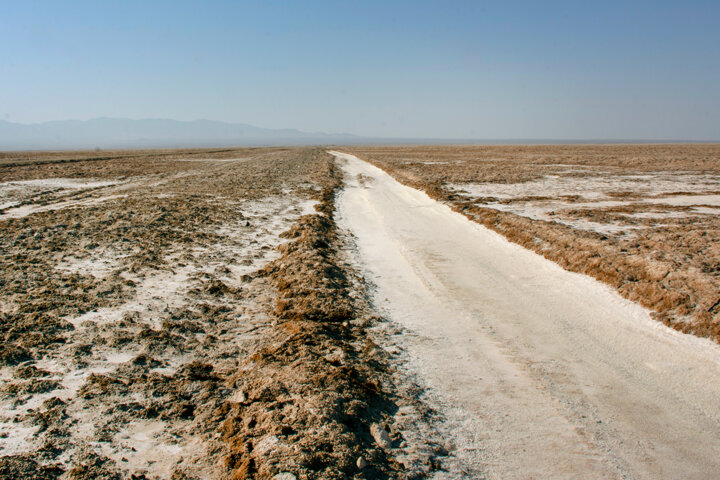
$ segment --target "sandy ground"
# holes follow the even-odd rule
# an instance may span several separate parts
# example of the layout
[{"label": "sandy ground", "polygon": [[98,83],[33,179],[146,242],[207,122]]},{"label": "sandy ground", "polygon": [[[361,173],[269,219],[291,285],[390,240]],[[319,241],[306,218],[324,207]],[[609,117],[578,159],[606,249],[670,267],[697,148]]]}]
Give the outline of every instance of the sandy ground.
[{"label": "sandy ground", "polygon": [[588,478],[712,478],[720,469],[720,347],[712,342],[676,332],[652,320],[647,310],[622,298],[614,290],[586,276],[571,273],[475,223],[418,191],[400,184],[379,169],[350,155],[336,153],[347,176],[347,186],[339,199],[340,225],[354,234],[359,268],[374,285],[373,302],[401,330],[391,340],[401,349],[406,373],[427,385],[426,397],[446,417],[445,434],[452,447],[444,472],[434,474],[438,478]]}]

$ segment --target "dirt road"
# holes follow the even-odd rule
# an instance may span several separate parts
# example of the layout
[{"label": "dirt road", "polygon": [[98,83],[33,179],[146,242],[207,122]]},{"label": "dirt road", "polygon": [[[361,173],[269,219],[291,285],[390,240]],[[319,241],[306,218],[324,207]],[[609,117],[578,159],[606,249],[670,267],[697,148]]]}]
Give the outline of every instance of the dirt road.
[{"label": "dirt road", "polygon": [[621,298],[611,289],[587,277],[571,273],[450,210],[417,190],[401,185],[383,171],[350,155],[334,152],[347,175],[347,185],[339,199],[339,225],[354,234],[359,264],[368,280],[374,283],[373,300],[385,316],[404,330],[393,339],[403,351],[404,369],[427,386],[427,400],[441,411],[451,460],[441,478],[477,477],[504,478],[714,478],[720,471],[720,348],[709,341],[677,333],[652,320],[646,310]]}]

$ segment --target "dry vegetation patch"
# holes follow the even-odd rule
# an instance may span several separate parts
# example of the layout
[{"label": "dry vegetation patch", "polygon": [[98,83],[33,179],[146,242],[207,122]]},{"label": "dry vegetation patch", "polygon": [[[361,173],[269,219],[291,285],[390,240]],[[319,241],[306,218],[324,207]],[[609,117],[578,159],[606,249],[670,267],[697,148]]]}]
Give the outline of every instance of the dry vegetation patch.
[{"label": "dry vegetation patch", "polygon": [[720,157],[720,145],[568,145],[561,146],[376,147],[352,148],[351,152],[387,171],[404,183],[424,190],[433,197],[451,205],[454,209],[572,271],[585,273],[611,285],[626,297],[651,309],[660,320],[681,331],[720,340]]}]

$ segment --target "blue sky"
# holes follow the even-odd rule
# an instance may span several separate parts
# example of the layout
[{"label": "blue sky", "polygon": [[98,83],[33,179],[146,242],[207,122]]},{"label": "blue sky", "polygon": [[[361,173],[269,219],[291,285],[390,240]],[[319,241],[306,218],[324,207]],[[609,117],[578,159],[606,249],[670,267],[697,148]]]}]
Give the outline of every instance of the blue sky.
[{"label": "blue sky", "polygon": [[103,1],[2,1],[0,17],[0,119],[24,123],[100,117],[207,119],[247,123],[259,126],[394,137],[720,140],[720,1],[655,2],[385,1]]}]

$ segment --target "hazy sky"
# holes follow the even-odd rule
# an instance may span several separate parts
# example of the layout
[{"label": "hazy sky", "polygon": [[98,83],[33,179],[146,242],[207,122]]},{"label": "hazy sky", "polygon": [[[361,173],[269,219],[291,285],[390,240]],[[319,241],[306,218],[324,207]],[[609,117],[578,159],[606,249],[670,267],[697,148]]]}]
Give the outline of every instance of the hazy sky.
[{"label": "hazy sky", "polygon": [[720,139],[720,1],[543,1],[267,1],[3,1],[0,13],[0,119],[25,123],[104,116],[136,118],[213,119],[271,127],[377,136],[480,138],[572,138]]}]

